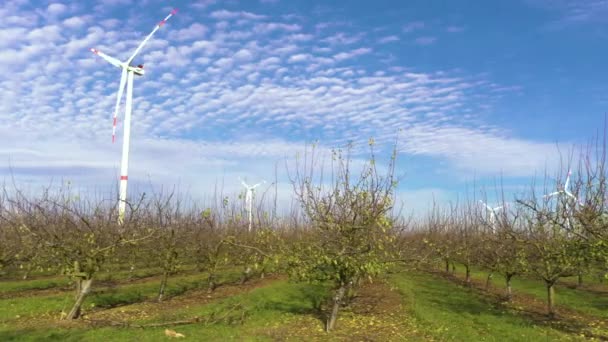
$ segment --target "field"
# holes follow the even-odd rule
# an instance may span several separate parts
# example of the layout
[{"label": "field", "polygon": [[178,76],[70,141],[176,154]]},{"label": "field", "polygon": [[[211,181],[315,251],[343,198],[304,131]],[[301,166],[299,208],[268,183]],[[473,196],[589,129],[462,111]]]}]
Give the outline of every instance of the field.
[{"label": "field", "polygon": [[569,217],[562,215],[570,206],[566,201],[554,211],[545,203],[521,200],[506,211],[489,219],[479,211],[479,204],[465,203],[448,211],[436,209],[419,222],[411,222],[393,214],[395,181],[390,166],[386,176],[378,175],[373,155],[356,182],[350,176],[348,157],[336,155],[335,186],[329,191],[313,185],[313,177],[300,172],[294,179],[301,208],[285,217],[275,217],[271,206],[246,226],[242,209],[222,195],[213,207],[183,206],[178,197],[159,194],[132,204],[128,216],[122,217],[108,202],[77,201],[69,192],[35,198],[0,196],[0,341],[80,341],[163,340],[177,338],[206,341],[553,341],[608,340],[608,220],[606,187],[587,187],[590,199]]},{"label": "field", "polygon": [[229,269],[222,270],[218,288],[210,294],[204,285],[207,274],[186,270],[170,278],[167,288],[167,299],[160,303],[156,301],[160,276],[155,270],[143,270],[127,276],[127,272],[99,275],[95,289],[84,303],[82,320],[60,321],[61,312],[68,309],[75,294],[65,277],[40,276],[27,280],[5,280],[0,282],[0,341],[58,340],[63,341],[130,341],[137,338],[148,341],[167,340],[165,329],[175,330],[189,340],[306,341],[545,341],[608,340],[608,286],[592,282],[576,289],[570,279],[563,279],[557,287],[557,317],[549,321],[544,314],[544,286],[536,279],[514,278],[514,298],[510,304],[502,300],[502,284],[500,279],[494,279],[489,289],[485,290],[485,273],[473,271],[472,287],[465,286],[460,268],[453,275],[437,271],[395,269],[372,283],[365,282],[348,305],[341,310],[336,328],[330,333],[325,333],[324,324],[327,307],[320,299],[329,294],[329,286],[321,284],[292,283],[284,275],[271,274],[262,279],[257,275],[243,284],[239,284],[239,273]]}]

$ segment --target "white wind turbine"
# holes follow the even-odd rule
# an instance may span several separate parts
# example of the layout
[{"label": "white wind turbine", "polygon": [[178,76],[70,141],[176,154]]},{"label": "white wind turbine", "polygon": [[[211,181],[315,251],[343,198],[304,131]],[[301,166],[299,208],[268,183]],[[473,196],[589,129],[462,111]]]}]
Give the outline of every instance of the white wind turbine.
[{"label": "white wind turbine", "polygon": [[[547,199],[555,196],[559,196],[564,195],[574,200],[575,206],[577,202],[577,198],[571,193],[569,189],[569,185],[571,173],[569,169],[565,183],[563,188],[561,189],[558,188],[558,191],[546,195],[543,197]],[[566,216],[566,222],[568,229],[571,229],[571,225],[569,217],[569,213],[567,213]]]},{"label": "white wind turbine", "polygon": [[561,189],[558,188],[558,191],[545,195],[544,198],[549,198],[555,196],[561,195],[565,195],[575,200],[576,202],[577,198],[569,191],[569,185],[571,173],[569,169],[567,176],[566,181],[563,188]]},{"label": "white wind turbine", "polygon": [[495,226],[496,216],[496,212],[502,209],[504,207],[502,206],[495,207],[493,208],[491,207],[487,204],[481,200],[479,200],[479,201],[485,208],[489,216],[489,219],[493,234],[496,230]]},{"label": "white wind turbine", "polygon": [[111,64],[122,69],[122,73],[113,117],[112,142],[114,143],[116,130],[117,116],[123,92],[126,84],[127,89],[126,93],[125,116],[123,138],[122,154],[120,180],[118,216],[119,216],[119,223],[123,222],[126,205],[126,201],[128,174],[128,162],[130,135],[130,128],[132,108],[133,79],[134,75],[143,76],[144,72],[143,65],[132,66],[131,63],[136,56],[157,30],[165,24],[167,20],[178,11],[175,9],[154,27],[151,33],[142,41],[131,56],[124,62],[105,54],[97,49],[91,48],[92,52],[98,55]]},{"label": "white wind turbine", "polygon": [[246,189],[246,195],[245,199],[246,205],[246,209],[248,212],[248,216],[249,222],[248,231],[251,231],[252,227],[252,219],[253,193],[254,189],[262,184],[266,183],[266,181],[265,180],[252,186],[250,186],[241,179],[239,178],[242,184]]}]

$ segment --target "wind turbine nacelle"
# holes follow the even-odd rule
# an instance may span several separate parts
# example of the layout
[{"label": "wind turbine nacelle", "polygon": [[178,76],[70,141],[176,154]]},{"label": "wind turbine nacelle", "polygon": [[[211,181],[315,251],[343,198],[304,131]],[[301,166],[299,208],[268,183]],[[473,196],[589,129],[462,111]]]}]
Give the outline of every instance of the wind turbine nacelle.
[{"label": "wind turbine nacelle", "polygon": [[133,66],[128,66],[128,70],[131,71],[135,72],[133,73],[139,76],[143,76],[145,74],[144,67],[144,66],[140,64],[141,65]]}]

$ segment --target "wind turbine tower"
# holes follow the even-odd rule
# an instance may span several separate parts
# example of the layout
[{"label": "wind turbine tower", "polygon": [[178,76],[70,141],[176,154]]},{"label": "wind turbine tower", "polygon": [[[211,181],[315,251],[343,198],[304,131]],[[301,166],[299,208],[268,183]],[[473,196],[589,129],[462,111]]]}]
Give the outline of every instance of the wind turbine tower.
[{"label": "wind turbine tower", "polygon": [[241,183],[246,189],[246,195],[245,199],[246,209],[248,212],[248,218],[249,222],[248,231],[250,232],[252,228],[252,223],[253,197],[253,193],[254,189],[262,184],[266,183],[266,181],[263,181],[252,186],[249,186],[247,183],[240,179]]},{"label": "wind turbine tower", "polygon": [[144,66],[141,64],[135,66],[131,64],[133,60],[143,47],[147,43],[157,30],[161,28],[178,10],[175,9],[154,27],[151,33],[142,41],[131,56],[124,62],[105,54],[97,49],[91,48],[91,51],[113,65],[122,69],[122,73],[116,101],[113,119],[112,142],[115,143],[115,134],[116,130],[117,116],[123,92],[126,84],[126,93],[125,116],[123,135],[122,157],[121,164],[120,179],[119,198],[118,215],[119,223],[123,224],[126,205],[128,174],[128,166],[132,105],[133,83],[134,75],[140,76],[144,76]]}]

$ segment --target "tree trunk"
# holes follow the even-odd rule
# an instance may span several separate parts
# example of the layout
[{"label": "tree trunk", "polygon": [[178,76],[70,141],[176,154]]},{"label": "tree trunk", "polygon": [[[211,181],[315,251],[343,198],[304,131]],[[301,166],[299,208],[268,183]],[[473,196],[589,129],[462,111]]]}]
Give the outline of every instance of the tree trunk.
[{"label": "tree trunk", "polygon": [[326,326],[326,331],[328,332],[332,330],[335,326],[340,306],[343,298],[346,291],[346,287],[345,285],[341,285],[339,289],[337,290],[335,295],[333,299],[334,299],[332,311],[330,316],[328,319]]},{"label": "tree trunk", "polygon": [[471,285],[471,280],[470,267],[469,265],[465,265],[465,279],[466,285],[470,287]]},{"label": "tree trunk", "polygon": [[83,279],[79,277],[78,277],[76,281],[76,286],[74,296],[74,300],[77,300],[79,297],[82,291],[83,285]]},{"label": "tree trunk", "polygon": [[27,280],[32,269],[32,265],[30,264],[28,264],[27,268],[24,275],[23,276],[22,280]]},{"label": "tree trunk", "polygon": [[159,290],[158,298],[158,302],[161,302],[163,299],[167,283],[168,279],[168,273],[166,270],[163,274]]},{"label": "tree trunk", "polygon": [[79,317],[81,312],[81,307],[83,303],[86,296],[90,291],[93,279],[86,279],[84,280],[79,280],[79,283],[81,283],[81,290],[78,296],[74,305],[71,310],[65,318],[65,319],[70,320],[75,319]]},{"label": "tree trunk", "polygon": [[240,281],[240,285],[242,285],[249,279],[251,272],[251,267],[247,267],[243,273]]},{"label": "tree trunk", "polygon": [[452,267],[452,274],[455,274],[456,270],[455,264],[453,262],[451,263]]},{"label": "tree trunk", "polygon": [[131,264],[128,275],[128,280],[131,280],[133,278],[133,274],[135,267],[136,266],[132,265]]},{"label": "tree trunk", "polygon": [[506,274],[505,278],[506,282],[506,293],[507,301],[511,301],[512,297],[512,293],[511,280],[513,276],[513,274]]},{"label": "tree trunk", "polygon": [[554,282],[546,282],[547,294],[547,313],[549,318],[553,318],[555,313],[554,312]]},{"label": "tree trunk", "polygon": [[450,268],[449,267],[449,259],[447,258],[445,258],[445,272],[448,273],[449,273]]},{"label": "tree trunk", "polygon": [[487,291],[489,289],[491,281],[493,277],[493,272],[491,272],[493,271],[489,272],[486,280],[485,289]]},{"label": "tree trunk", "polygon": [[216,278],[214,273],[210,273],[207,280],[208,284],[207,294],[212,292],[216,289],[217,285],[215,281],[215,277]]},{"label": "tree trunk", "polygon": [[[74,299],[77,300],[79,297],[81,293],[83,277],[78,276],[76,282],[76,286]],[[79,274],[80,272],[80,266],[78,261],[75,261],[74,264],[74,274]]]},{"label": "tree trunk", "polygon": [[577,286],[579,287],[583,285],[583,276],[582,272],[578,272]]}]

